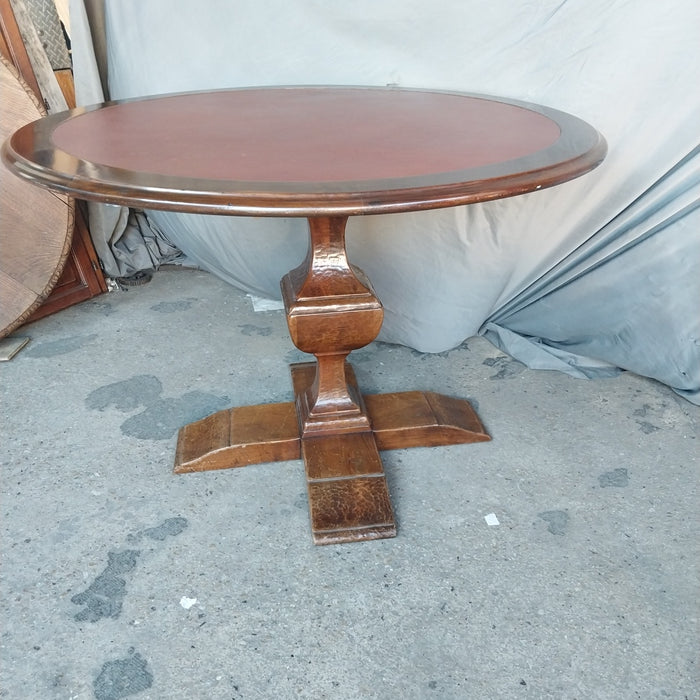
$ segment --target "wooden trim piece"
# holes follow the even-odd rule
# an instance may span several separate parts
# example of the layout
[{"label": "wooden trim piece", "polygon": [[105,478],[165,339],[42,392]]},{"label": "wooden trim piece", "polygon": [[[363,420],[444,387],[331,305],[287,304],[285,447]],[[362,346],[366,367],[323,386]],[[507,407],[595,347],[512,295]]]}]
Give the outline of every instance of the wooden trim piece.
[{"label": "wooden trim piece", "polygon": [[16,22],[35,77],[39,87],[39,93],[42,97],[49,113],[64,111],[68,109],[68,105],[59,85],[30,15],[23,0],[11,0]]},{"label": "wooden trim piece", "polygon": [[12,8],[9,2],[4,1],[0,3],[0,33],[3,41],[0,47],[5,58],[14,66],[37,97],[43,101],[40,88],[35,76],[33,68],[27,52]]},{"label": "wooden trim piece", "polygon": [[107,291],[107,286],[97,258],[79,202],[74,202],[75,226],[73,232],[72,244],[63,270],[52,291],[43,304],[36,309],[27,322],[32,322],[68,307],[91,298]]}]

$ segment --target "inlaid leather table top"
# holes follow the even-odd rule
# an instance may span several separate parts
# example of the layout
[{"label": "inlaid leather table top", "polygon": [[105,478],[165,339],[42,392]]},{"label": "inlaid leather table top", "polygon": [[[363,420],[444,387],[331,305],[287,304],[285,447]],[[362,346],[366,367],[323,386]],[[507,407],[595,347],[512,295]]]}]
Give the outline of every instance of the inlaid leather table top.
[{"label": "inlaid leather table top", "polygon": [[5,157],[21,174],[39,183],[83,197],[136,206],[234,214],[298,215],[371,213],[425,209],[491,199],[554,185],[591,169],[605,156],[605,142],[591,126],[571,115],[535,105],[466,94],[390,88],[318,87],[240,89],[164,96],[80,109],[40,121],[19,131],[5,149]]}]

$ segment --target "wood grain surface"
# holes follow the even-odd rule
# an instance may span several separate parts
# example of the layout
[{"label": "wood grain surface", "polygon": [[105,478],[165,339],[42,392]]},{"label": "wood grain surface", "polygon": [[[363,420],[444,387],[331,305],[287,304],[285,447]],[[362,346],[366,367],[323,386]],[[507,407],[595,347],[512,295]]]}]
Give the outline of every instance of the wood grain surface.
[{"label": "wood grain surface", "polygon": [[[23,324],[48,296],[58,280],[70,250],[73,227],[74,206],[72,201],[64,196],[34,187],[30,182],[16,178],[0,164],[0,337],[4,337]],[[0,138],[4,139],[21,126],[43,115],[43,108],[16,71],[4,58],[0,57]]]}]

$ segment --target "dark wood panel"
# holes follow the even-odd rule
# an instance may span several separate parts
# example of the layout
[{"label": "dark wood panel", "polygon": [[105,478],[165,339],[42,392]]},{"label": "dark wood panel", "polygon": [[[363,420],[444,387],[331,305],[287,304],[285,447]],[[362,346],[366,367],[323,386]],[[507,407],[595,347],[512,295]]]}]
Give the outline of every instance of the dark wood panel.
[{"label": "dark wood panel", "polygon": [[105,292],[107,288],[85,221],[79,206],[75,208],[75,225],[72,244],[62,274],[48,298],[32,315],[28,321],[34,321]]}]

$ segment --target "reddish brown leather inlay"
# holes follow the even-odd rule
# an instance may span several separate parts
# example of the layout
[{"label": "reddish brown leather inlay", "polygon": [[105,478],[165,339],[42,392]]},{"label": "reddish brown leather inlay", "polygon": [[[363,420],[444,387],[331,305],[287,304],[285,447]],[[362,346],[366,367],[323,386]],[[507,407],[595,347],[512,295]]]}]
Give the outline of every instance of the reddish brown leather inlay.
[{"label": "reddish brown leather inlay", "polygon": [[283,88],[263,90],[240,90],[172,96],[111,106],[77,116],[58,126],[52,136],[55,147],[83,160],[131,171],[181,177],[264,182],[334,182],[390,179],[458,171],[516,159],[543,150],[557,141],[561,131],[552,119],[523,107],[461,95],[400,90]]}]

